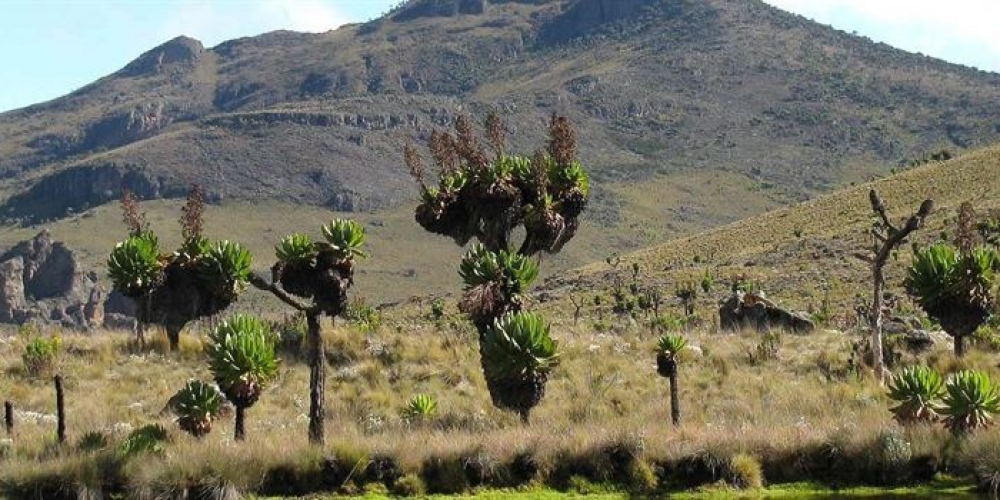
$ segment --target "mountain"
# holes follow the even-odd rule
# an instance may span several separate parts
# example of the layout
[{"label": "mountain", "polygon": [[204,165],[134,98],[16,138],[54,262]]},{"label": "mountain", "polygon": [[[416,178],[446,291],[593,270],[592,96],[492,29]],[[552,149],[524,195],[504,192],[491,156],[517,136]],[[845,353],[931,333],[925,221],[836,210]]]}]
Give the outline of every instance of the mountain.
[{"label": "mountain", "polygon": [[542,144],[546,119],[553,111],[568,114],[577,127],[583,157],[594,178],[594,197],[586,224],[599,229],[588,254],[639,247],[753,215],[865,179],[942,149],[961,150],[1000,140],[1000,76],[909,53],[826,27],[753,0],[410,0],[379,19],[321,34],[277,32],[229,41],[208,49],[192,38],[179,37],[145,53],[119,71],[54,101],[0,114],[0,216],[25,225],[61,219],[116,200],[123,185],[147,199],[182,197],[192,182],[204,186],[212,203],[253,203],[379,214],[396,221],[415,204],[416,192],[402,163],[402,147],[409,139],[423,144],[433,128],[449,126],[459,112],[481,117],[496,109],[506,118],[514,148],[528,153]]}]

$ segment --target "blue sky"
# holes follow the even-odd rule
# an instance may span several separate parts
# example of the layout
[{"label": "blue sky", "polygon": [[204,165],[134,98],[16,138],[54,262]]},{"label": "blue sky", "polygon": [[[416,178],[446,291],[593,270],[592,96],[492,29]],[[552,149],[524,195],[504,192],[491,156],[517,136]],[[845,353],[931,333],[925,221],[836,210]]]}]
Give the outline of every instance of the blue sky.
[{"label": "blue sky", "polygon": [[[209,47],[226,40],[281,29],[322,32],[348,22],[360,22],[379,16],[399,0],[0,0],[0,112],[58,97],[117,70],[143,52],[180,34],[196,37]],[[1000,73],[1000,37],[995,30],[1000,14],[1000,0],[765,0],[787,10],[915,52],[919,52]]]}]

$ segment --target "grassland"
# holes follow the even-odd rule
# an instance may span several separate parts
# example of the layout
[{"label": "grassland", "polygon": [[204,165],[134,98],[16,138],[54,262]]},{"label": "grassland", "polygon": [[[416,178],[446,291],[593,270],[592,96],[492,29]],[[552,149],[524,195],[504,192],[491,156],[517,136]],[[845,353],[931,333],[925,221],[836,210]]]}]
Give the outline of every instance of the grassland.
[{"label": "grassland", "polygon": [[[992,431],[958,442],[938,426],[899,427],[891,418],[884,390],[850,365],[852,335],[838,332],[783,336],[775,358],[764,361],[751,359],[762,338],[757,333],[721,334],[708,327],[686,333],[699,349],[686,353],[681,364],[683,425],[670,427],[666,381],[656,376],[652,351],[655,335],[647,327],[622,320],[606,333],[561,317],[554,321],[564,355],[529,426],[522,426],[515,416],[491,408],[480,372],[474,332],[452,316],[437,323],[426,320],[427,304],[385,312],[380,327],[370,331],[351,324],[327,325],[328,388],[327,447],[317,449],[306,444],[307,369],[295,349],[285,350],[281,377],[248,413],[249,442],[233,443],[229,421],[218,422],[213,433],[200,441],[183,434],[162,411],[169,397],[190,377],[209,379],[199,329],[185,333],[181,354],[164,355],[162,338],[147,350],[138,350],[120,333],[87,337],[65,334],[57,369],[66,376],[69,444],[54,444],[54,401],[49,379],[34,379],[24,372],[20,357],[27,339],[23,333],[5,336],[0,351],[0,397],[13,401],[18,409],[16,433],[4,452],[0,489],[15,497],[54,491],[95,494],[116,485],[140,498],[169,498],[197,490],[287,495],[321,491],[351,493],[396,491],[398,477],[417,477],[430,492],[459,493],[482,487],[555,488],[561,491],[598,492],[617,482],[651,493],[711,486],[733,493],[739,485],[754,487],[808,480],[835,487],[905,483],[919,479],[910,464],[934,463],[926,481],[937,471],[957,475],[966,486],[977,467],[994,467],[1000,442]],[[165,452],[118,460],[113,449],[128,429],[157,422],[171,430]],[[959,363],[942,344],[920,358],[946,372],[970,365],[1000,377],[998,354],[979,350]],[[408,425],[399,414],[409,397],[419,392],[431,394],[439,401],[440,414],[427,425]],[[80,452],[75,443],[88,431],[104,431],[112,442],[106,450]],[[904,458],[886,454],[886,436],[897,436],[907,442]],[[758,475],[731,467],[737,455],[753,458]],[[517,458],[534,464],[529,476],[522,478]],[[626,450],[628,468],[616,461],[616,450]]]}]

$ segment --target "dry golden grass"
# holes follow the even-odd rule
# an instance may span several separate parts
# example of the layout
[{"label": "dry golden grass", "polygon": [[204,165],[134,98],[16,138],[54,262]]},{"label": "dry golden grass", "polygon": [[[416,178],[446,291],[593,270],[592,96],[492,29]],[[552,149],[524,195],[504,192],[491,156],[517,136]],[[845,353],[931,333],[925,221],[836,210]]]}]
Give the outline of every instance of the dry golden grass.
[{"label": "dry golden grass", "polygon": [[[430,306],[415,303],[387,312],[380,329],[368,333],[347,325],[327,325],[327,447],[318,450],[307,444],[308,369],[288,353],[279,378],[248,413],[248,443],[233,443],[231,421],[218,421],[212,433],[200,441],[183,434],[162,410],[168,399],[192,376],[210,380],[197,328],[184,334],[180,354],[164,354],[163,340],[155,337],[146,351],[138,351],[121,331],[83,337],[59,331],[64,340],[57,368],[66,377],[69,446],[54,445],[54,394],[49,380],[32,380],[20,368],[25,336],[9,333],[0,345],[0,398],[14,401],[19,415],[12,449],[0,472],[0,484],[24,484],[35,478],[63,477],[74,488],[99,488],[104,455],[76,453],[74,445],[85,432],[99,430],[120,441],[126,429],[157,422],[170,429],[171,438],[164,455],[132,458],[121,469],[129,488],[139,499],[170,495],[191,484],[257,492],[274,466],[285,465],[297,471],[317,471],[325,457],[392,457],[404,472],[420,472],[430,458],[471,457],[487,465],[506,463],[519,453],[529,453],[555,478],[571,457],[585,456],[613,442],[642,443],[643,456],[654,462],[674,463],[693,456],[724,462],[739,454],[762,461],[766,480],[781,480],[778,463],[829,445],[862,456],[880,434],[898,428],[891,418],[883,390],[869,380],[846,370],[851,336],[837,332],[783,336],[778,359],[754,364],[749,355],[760,341],[758,333],[720,334],[709,328],[688,332],[691,343],[702,350],[684,353],[680,367],[683,426],[670,427],[667,382],[656,375],[653,348],[656,338],[647,328],[622,321],[608,334],[557,317],[555,326],[564,354],[528,427],[522,426],[515,416],[492,408],[479,367],[474,332],[452,317],[438,325],[424,318]],[[430,425],[408,425],[399,413],[415,393],[428,393],[438,400],[440,412]],[[905,431],[914,452],[940,457],[949,438],[937,428]],[[998,355],[980,352],[966,362],[997,375]],[[957,368],[943,345],[926,357],[943,368]]]}]

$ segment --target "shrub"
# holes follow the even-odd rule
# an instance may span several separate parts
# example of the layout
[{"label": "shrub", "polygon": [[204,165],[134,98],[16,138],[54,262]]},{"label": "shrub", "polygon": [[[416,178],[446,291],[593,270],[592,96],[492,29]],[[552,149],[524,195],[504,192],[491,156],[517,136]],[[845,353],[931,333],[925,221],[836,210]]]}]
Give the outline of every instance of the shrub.
[{"label": "shrub", "polygon": [[779,355],[781,343],[781,336],[776,332],[767,332],[761,341],[749,355],[749,361],[751,365],[759,365],[770,361],[779,359]]},{"label": "shrub", "polygon": [[378,330],[381,325],[381,316],[378,310],[367,303],[365,299],[359,296],[351,300],[348,306],[343,313],[343,317],[363,331],[369,332]]},{"label": "shrub", "polygon": [[764,483],[764,478],[761,464],[756,458],[748,454],[740,453],[731,457],[726,468],[727,472],[728,481],[734,486],[741,489],[757,489],[763,487]]},{"label": "shrub", "polygon": [[172,399],[174,406],[174,410],[178,417],[177,422],[181,429],[196,437],[202,437],[210,432],[214,421],[220,416],[222,408],[222,396],[215,387],[199,380],[190,380]]},{"label": "shrub", "polygon": [[445,312],[445,302],[443,298],[438,297],[434,298],[431,304],[431,318],[435,321],[441,320],[444,316]]},{"label": "shrub", "polygon": [[443,494],[457,494],[465,492],[471,487],[465,472],[464,461],[461,456],[455,455],[447,457],[431,457],[424,461],[422,468],[422,476],[429,492]]},{"label": "shrub", "polygon": [[425,422],[437,415],[438,408],[436,400],[432,397],[426,394],[417,394],[411,398],[403,412],[403,418],[412,423]]},{"label": "shrub", "polygon": [[877,453],[875,454],[876,466],[881,473],[881,479],[884,484],[900,484],[908,480],[909,468],[912,457],[912,449],[910,444],[902,433],[894,429],[882,432],[877,438]]},{"label": "shrub", "polygon": [[47,338],[39,337],[34,339],[28,343],[22,356],[25,372],[32,377],[40,377],[50,375],[54,370],[55,361],[61,344],[61,338],[57,336]]},{"label": "shrub", "polygon": [[164,444],[167,440],[168,436],[167,430],[163,427],[157,424],[148,424],[132,431],[118,447],[117,452],[117,456],[121,459],[127,459],[137,455],[149,453],[156,454],[162,454],[165,450]]},{"label": "shrub", "polygon": [[410,473],[412,474],[407,474],[397,480],[392,487],[392,493],[399,496],[407,497],[422,496],[426,494],[426,487],[423,480],[418,475]]},{"label": "shrub", "polygon": [[109,439],[107,435],[98,431],[91,431],[82,435],[77,442],[77,449],[82,452],[91,452],[101,450],[107,448],[109,445]]}]

